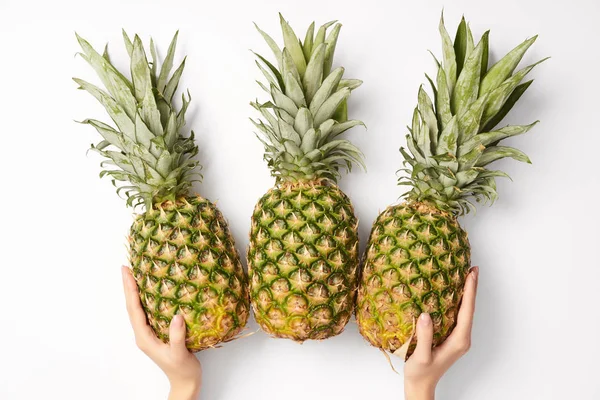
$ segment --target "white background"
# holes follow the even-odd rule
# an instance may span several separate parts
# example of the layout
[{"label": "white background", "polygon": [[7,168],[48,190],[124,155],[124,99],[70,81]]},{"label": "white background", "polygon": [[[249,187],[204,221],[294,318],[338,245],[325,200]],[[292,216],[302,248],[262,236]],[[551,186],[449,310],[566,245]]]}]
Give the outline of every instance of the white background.
[{"label": "white background", "polygon": [[[190,87],[193,99],[188,125],[196,131],[206,180],[194,189],[217,203],[230,222],[240,252],[245,252],[251,212],[257,199],[273,184],[248,117],[255,116],[248,102],[263,93],[253,81],[260,77],[249,48],[271,55],[251,21],[279,39],[277,11],[281,11],[302,36],[309,23],[339,19],[344,25],[336,52],[336,64],[346,66],[346,76],[364,79],[364,85],[351,96],[350,116],[364,120],[369,130],[356,128],[347,135],[365,152],[368,174],[356,169],[339,183],[352,199],[359,217],[362,247],[377,212],[396,200],[404,189],[397,187],[395,171],[402,165],[399,153],[425,72],[436,72],[427,48],[441,55],[437,26],[443,2],[312,1],[292,2],[257,0],[249,2],[153,1],[0,1],[0,83],[2,197],[0,316],[0,399],[165,399],[169,388],[165,377],[134,345],[123,302],[119,267],[126,261],[125,236],[131,221],[131,212],[115,194],[109,180],[98,180],[100,157],[85,154],[90,143],[100,140],[93,128],[73,123],[87,117],[107,119],[100,105],[71,81],[72,75],[99,82],[82,59],[73,57],[78,49],[73,31],[77,31],[99,49],[109,40],[113,60],[126,67],[120,28],[154,37],[163,56],[174,30],[181,29],[178,57],[190,55],[181,87]],[[498,181],[500,199],[493,208],[484,207],[461,221],[470,235],[474,264],[482,266],[472,351],[445,376],[438,389],[439,399],[600,399],[599,334],[600,231],[598,158],[600,139],[598,126],[600,6],[596,0],[562,2],[511,0],[496,2],[465,0],[445,3],[447,25],[452,37],[463,12],[477,37],[491,28],[492,61],[537,32],[541,36],[525,57],[526,63],[553,56],[530,74],[537,79],[505,122],[522,124],[541,119],[530,134],[508,141],[530,155],[533,166],[506,160],[496,164],[515,179]],[[402,399],[402,378],[392,372],[382,354],[362,339],[353,320],[342,335],[323,342],[299,344],[269,338],[261,332],[199,355],[205,371],[204,400],[266,399]]]}]

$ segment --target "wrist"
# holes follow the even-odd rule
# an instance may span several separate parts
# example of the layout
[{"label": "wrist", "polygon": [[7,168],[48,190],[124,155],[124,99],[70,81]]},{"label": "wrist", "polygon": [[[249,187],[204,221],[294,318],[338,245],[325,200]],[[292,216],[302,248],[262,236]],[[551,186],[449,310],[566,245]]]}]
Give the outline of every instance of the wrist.
[{"label": "wrist", "polygon": [[413,382],[405,381],[404,386],[405,400],[435,400],[435,391],[436,385],[428,383],[417,383]]},{"label": "wrist", "polygon": [[197,400],[200,392],[201,384],[200,380],[194,380],[196,381],[176,382],[171,382],[171,387],[169,395],[168,400]]}]

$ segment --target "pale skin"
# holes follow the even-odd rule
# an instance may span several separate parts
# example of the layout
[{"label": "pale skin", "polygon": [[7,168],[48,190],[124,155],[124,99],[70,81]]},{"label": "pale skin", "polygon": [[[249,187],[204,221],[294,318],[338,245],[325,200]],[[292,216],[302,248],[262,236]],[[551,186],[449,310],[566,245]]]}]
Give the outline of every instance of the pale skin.
[{"label": "pale skin", "polygon": [[[466,280],[463,298],[455,329],[443,344],[432,349],[433,327],[430,316],[425,313],[421,314],[417,323],[417,347],[404,366],[405,400],[434,400],[437,383],[448,369],[470,349],[471,335],[479,271],[478,267],[473,267]],[[170,344],[165,344],[157,338],[148,324],[139,298],[137,285],[128,267],[122,267],[123,282],[127,309],[134,333],[137,346],[163,370],[169,380],[171,388],[168,400],[198,400],[202,382],[202,371],[200,363],[196,357],[188,351],[185,345],[186,328],[183,319],[179,314],[173,318],[170,327]]]},{"label": "pale skin", "polygon": [[456,327],[448,338],[439,346],[432,349],[433,331],[433,326],[430,316],[425,313],[420,314],[417,324],[417,347],[404,366],[404,384],[406,400],[434,400],[437,383],[448,369],[470,349],[471,343],[471,336],[478,280],[479,268],[473,267],[467,277],[461,307],[458,315]]},{"label": "pale skin", "polygon": [[128,267],[122,267],[123,280],[127,310],[134,333],[137,346],[162,369],[169,381],[171,387],[168,400],[196,400],[199,396],[202,380],[202,371],[200,363],[196,357],[187,350],[185,343],[186,329],[183,319],[179,314],[172,319],[169,333],[170,343],[166,344],[157,338],[147,322],[145,313],[140,302],[137,285]]}]

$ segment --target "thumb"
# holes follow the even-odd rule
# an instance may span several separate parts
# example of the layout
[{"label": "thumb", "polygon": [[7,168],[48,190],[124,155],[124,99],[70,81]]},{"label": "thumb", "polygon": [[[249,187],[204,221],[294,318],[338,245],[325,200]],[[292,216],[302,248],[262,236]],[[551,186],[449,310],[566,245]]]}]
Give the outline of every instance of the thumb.
[{"label": "thumb", "polygon": [[417,326],[417,346],[411,358],[420,363],[425,364],[431,363],[432,359],[433,324],[430,315],[427,313],[421,313],[418,319]]},{"label": "thumb", "polygon": [[188,348],[187,350],[185,341],[186,337],[186,327],[184,319],[181,315],[177,314],[172,319],[169,330],[169,339],[170,347],[171,351],[174,356],[183,358],[189,353]]}]

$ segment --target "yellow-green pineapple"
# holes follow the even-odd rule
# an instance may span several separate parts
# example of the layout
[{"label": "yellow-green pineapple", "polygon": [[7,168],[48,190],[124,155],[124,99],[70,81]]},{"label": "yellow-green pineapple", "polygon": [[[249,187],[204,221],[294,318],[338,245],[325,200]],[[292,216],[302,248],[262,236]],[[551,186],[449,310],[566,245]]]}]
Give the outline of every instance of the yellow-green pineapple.
[{"label": "yellow-green pineapple", "polygon": [[438,64],[436,84],[428,77],[432,87],[433,101],[421,87],[407,140],[408,151],[400,149],[405,161],[407,176],[401,177],[399,183],[410,187],[403,203],[389,207],[378,216],[372,228],[365,256],[365,262],[358,293],[356,314],[360,332],[372,345],[388,351],[410,354],[415,344],[413,338],[416,319],[422,311],[430,314],[434,324],[434,346],[439,344],[452,332],[463,292],[463,287],[470,265],[470,247],[466,232],[459,225],[457,217],[475,208],[469,199],[492,202],[497,198],[495,178],[507,176],[501,171],[488,169],[489,164],[499,159],[510,157],[522,162],[530,162],[528,157],[517,149],[500,145],[502,140],[528,131],[536,124],[496,127],[533,81],[521,82],[537,63],[514,72],[521,59],[536,37],[526,40],[488,69],[488,31],[475,46],[471,31],[463,17],[453,42],[445,29],[442,17],[440,24],[444,57]]},{"label": "yellow-green pineapple", "polygon": [[353,163],[363,164],[360,150],[339,135],[362,122],[348,119],[346,101],[352,90],[360,85],[361,81],[342,79],[344,71],[341,67],[332,70],[333,55],[342,24],[331,22],[320,27],[315,34],[313,22],[301,43],[286,21],[280,16],[285,48],[281,49],[270,36],[258,29],[274,53],[275,65],[258,55],[257,64],[267,81],[259,84],[271,97],[271,101],[250,103],[262,114],[262,120],[253,121],[260,133],[259,138],[265,146],[265,157],[277,184],[260,199],[253,212],[248,255],[251,298],[256,319],[262,329],[273,336],[302,341],[309,339],[324,339],[338,334],[343,330],[353,311],[357,283],[358,249],[357,222],[350,199],[335,185],[341,169],[350,170]]},{"label": "yellow-green pineapple", "polygon": [[249,299],[247,280],[226,221],[214,204],[198,195],[191,194],[192,182],[199,177],[199,163],[192,158],[199,152],[192,132],[188,137],[182,133],[190,97],[183,94],[181,108],[177,108],[173,101],[185,63],[185,59],[172,74],[177,35],[173,39],[159,70],[154,43],[149,43],[153,62],[148,62],[141,39],[136,35],[133,41],[123,32],[126,48],[131,60],[131,80],[122,74],[111,62],[106,51],[100,56],[84,38],[77,37],[83,51],[81,55],[95,70],[107,90],[101,89],[83,80],[75,78],[80,87],[90,93],[103,105],[113,121],[114,126],[88,118],[83,123],[94,126],[104,140],[91,148],[107,159],[102,164],[101,177],[108,176],[118,188],[117,192],[125,194],[128,206],[144,206],[145,212],[135,217],[129,236],[129,257],[133,274],[139,287],[141,301],[151,326],[159,338],[168,342],[168,327],[173,316],[181,313],[187,325],[186,346],[193,351],[198,351],[235,338],[245,325],[249,314]]}]

